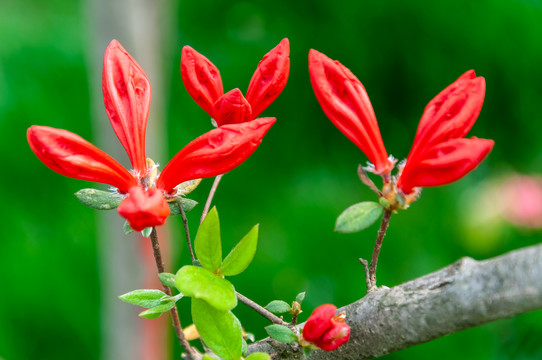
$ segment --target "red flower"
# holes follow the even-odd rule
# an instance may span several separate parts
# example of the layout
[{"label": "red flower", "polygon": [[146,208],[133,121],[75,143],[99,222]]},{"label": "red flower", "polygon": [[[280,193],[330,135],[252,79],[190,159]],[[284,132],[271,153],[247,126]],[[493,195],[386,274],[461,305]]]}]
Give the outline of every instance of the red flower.
[{"label": "red flower", "polygon": [[261,142],[264,135],[275,122],[275,118],[262,118],[250,123],[231,125],[210,131],[194,140],[178,153],[159,176],[157,181],[152,167],[148,168],[145,155],[145,132],[150,102],[150,84],[143,70],[117,41],[113,40],[105,51],[103,73],[103,89],[105,106],[114,131],[127,152],[133,167],[133,171],[128,171],[110,156],[77,135],[65,130],[41,126],[31,126],[27,132],[27,138],[31,148],[41,161],[51,169],[65,176],[108,184],[117,188],[120,194],[128,194],[118,208],[119,214],[126,219],[134,230],[141,230],[146,227],[162,225],[169,214],[169,209],[165,196],[172,197],[176,195],[175,187],[182,182],[194,179],[216,176],[231,170],[247,159],[255,150]]},{"label": "red flower", "polygon": [[212,62],[189,46],[183,47],[181,59],[181,75],[187,91],[197,104],[213,118],[218,126],[244,122],[256,119],[261,112],[271,104],[282,91],[287,82],[290,67],[288,39],[285,38],[261,60],[249,84],[246,99],[238,88],[232,90],[224,94],[220,73]]},{"label": "red flower", "polygon": [[350,336],[350,327],[343,321],[345,320],[344,313],[335,316],[337,308],[331,304],[324,304],[315,309],[305,324],[302,334],[303,339],[314,344],[325,351],[331,351],[336,349],[348,341]]},{"label": "red flower", "polygon": [[364,87],[351,71],[340,63],[311,48],[309,55],[309,69],[311,82],[317,99],[325,113],[336,127],[349,139],[362,150],[374,166],[374,172],[380,175],[388,175],[393,168],[394,164],[389,158],[383,143],[374,111]]},{"label": "red flower", "polygon": [[478,166],[490,152],[494,144],[493,140],[481,139],[474,137],[467,139],[463,138],[471,129],[481,110],[485,93],[485,81],[483,77],[476,77],[474,70],[469,70],[435,97],[426,107],[419,124],[414,143],[398,181],[397,186],[404,194],[409,194],[417,187],[435,186],[448,184],[461,178]]}]

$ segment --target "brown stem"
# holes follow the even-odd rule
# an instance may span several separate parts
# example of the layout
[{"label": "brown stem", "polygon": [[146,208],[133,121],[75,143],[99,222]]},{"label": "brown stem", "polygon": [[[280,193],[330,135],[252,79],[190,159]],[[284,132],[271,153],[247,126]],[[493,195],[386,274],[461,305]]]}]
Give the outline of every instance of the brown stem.
[{"label": "brown stem", "polygon": [[388,227],[392,212],[391,210],[385,210],[374,248],[371,262],[369,270],[370,285],[372,286],[368,289],[368,293],[373,291],[376,290],[376,271],[378,258],[384,236]]},{"label": "brown stem", "polygon": [[195,261],[195,257],[192,246],[191,241],[188,223],[187,219],[186,214],[182,206],[182,202],[181,199],[177,199],[177,205],[179,208],[185,232],[185,235],[193,264]]},{"label": "brown stem", "polygon": [[365,171],[362,165],[359,165],[358,168],[357,173],[358,171],[358,176],[362,182],[364,184],[370,188],[372,190],[380,197],[382,197],[382,192],[378,189],[374,183],[369,177]]},{"label": "brown stem", "polygon": [[[170,315],[171,315],[176,334],[180,344],[188,354],[189,358],[195,358],[196,352],[190,345],[184,335],[176,305],[170,311]],[[153,228],[150,236],[153,250],[154,257],[158,273],[162,273],[165,272],[164,264],[162,258],[160,247],[157,234],[155,226]],[[164,291],[168,296],[172,296],[171,290],[168,286],[164,285],[163,286]]]},{"label": "brown stem", "polygon": [[209,194],[202,213],[200,220],[200,224],[202,223],[206,216],[208,212],[214,196],[219,183],[223,175],[223,174],[215,177],[214,181]]},{"label": "brown stem", "polygon": [[237,299],[242,303],[251,308],[259,314],[267,319],[272,322],[276,324],[287,326],[288,324],[284,321],[275,315],[256,303],[249,299],[243,295],[237,292],[236,293]]},{"label": "brown stem", "polygon": [[360,262],[364,268],[366,283],[367,294],[370,290],[372,288],[372,284],[370,278],[369,268],[369,264],[367,260],[360,258],[359,259]]}]

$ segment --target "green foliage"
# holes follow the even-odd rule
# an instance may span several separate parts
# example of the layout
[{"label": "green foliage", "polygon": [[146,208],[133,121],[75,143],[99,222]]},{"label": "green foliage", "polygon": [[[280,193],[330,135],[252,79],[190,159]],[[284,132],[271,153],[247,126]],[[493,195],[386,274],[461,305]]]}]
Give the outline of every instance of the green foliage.
[{"label": "green foliage", "polygon": [[123,200],[123,197],[116,193],[109,192],[90,188],[86,188],[78,191],[74,194],[80,202],[89,207],[98,210],[111,210],[117,208]]},{"label": "green foliage", "polygon": [[139,290],[135,290],[120,296],[119,295],[119,299],[123,301],[131,304],[149,308],[151,308],[159,305],[165,300],[172,299],[168,295],[163,292],[159,290],[149,289],[141,289]]},{"label": "green foliage", "polygon": [[185,198],[181,198],[177,201],[169,202],[168,203],[170,210],[170,216],[173,216],[178,215],[181,213],[178,205],[178,201],[180,201],[182,205],[182,207],[185,213],[187,213],[194,209],[197,204],[198,206],[198,202],[194,200]]},{"label": "green foliage", "polygon": [[139,316],[143,318],[151,319],[155,319],[161,316],[164,312],[168,312],[170,310],[175,306],[175,301],[172,299],[168,299],[170,300],[167,300],[163,303],[157,306],[151,308],[147,310],[140,313]]},{"label": "green foliage", "polygon": [[198,230],[194,244],[196,255],[202,266],[210,271],[215,272],[219,269],[222,263],[222,250],[220,234],[220,227],[218,213],[215,206],[209,212],[201,224]]},{"label": "green foliage", "polygon": [[169,287],[175,287],[175,276],[174,274],[163,272],[165,273],[159,273],[158,276],[159,278],[162,283],[163,284]]},{"label": "green foliage", "polygon": [[285,343],[298,342],[298,337],[292,330],[285,326],[276,324],[272,324],[264,328],[269,336],[278,341]]},{"label": "green foliage", "polygon": [[141,232],[142,236],[146,238],[150,237],[150,236],[152,232],[152,227],[148,227],[144,229]]},{"label": "green foliage", "polygon": [[231,251],[224,260],[219,271],[223,276],[231,276],[239,274],[245,270],[253,260],[257,246],[259,225],[255,225],[241,240]]},{"label": "green foliage", "polygon": [[268,353],[258,352],[250,355],[245,359],[248,360],[269,360],[271,359]]},{"label": "green foliage", "polygon": [[287,313],[291,311],[291,306],[287,303],[285,301],[279,300],[274,300],[269,303],[269,304],[265,306],[265,310],[266,309],[271,312],[277,314]]},{"label": "green foliage", "polygon": [[361,202],[351,206],[342,212],[336,220],[335,231],[343,233],[354,233],[362,230],[373,224],[383,213],[383,208],[378,202]]},{"label": "green foliage", "polygon": [[239,320],[229,311],[218,311],[215,307],[211,306],[205,301],[196,298],[192,298],[192,318],[201,338],[213,352],[223,359],[230,360],[237,360],[241,358],[242,342],[242,329]]},{"label": "green foliage", "polygon": [[306,292],[302,292],[300,293],[296,296],[295,301],[299,303],[299,304],[303,304],[302,303],[305,297]]},{"label": "green foliage", "polygon": [[175,282],[177,289],[185,295],[195,298],[204,300],[219,311],[225,311],[234,308],[237,304],[237,298],[232,284],[226,280],[204,268],[191,265],[185,265],[177,272]]}]

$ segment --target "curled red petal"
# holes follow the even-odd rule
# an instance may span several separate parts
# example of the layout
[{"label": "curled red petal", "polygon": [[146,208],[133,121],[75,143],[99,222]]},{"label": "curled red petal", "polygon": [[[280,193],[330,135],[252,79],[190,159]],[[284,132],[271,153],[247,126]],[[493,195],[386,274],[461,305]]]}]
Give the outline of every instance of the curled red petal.
[{"label": "curled red petal", "polygon": [[334,305],[330,304],[321,305],[314,310],[308,319],[303,329],[303,338],[310,342],[314,342],[323,336],[326,331],[332,327],[332,319],[335,314],[337,309]]},{"label": "curled red petal", "polygon": [[487,156],[494,146],[494,140],[482,139],[474,137],[469,139],[462,138],[449,140],[426,149],[424,153],[412,160],[408,159],[401,175],[398,181],[397,186],[403,193],[408,194],[412,191],[414,187],[423,187],[444,185],[455,181],[461,178],[477,167]]},{"label": "curled red petal", "polygon": [[260,118],[245,123],[225,125],[206,133],[192,141],[178,153],[164,168],[157,181],[157,187],[169,193],[177,185],[188,180],[211,177],[226,173],[241,164],[254,152],[261,142],[264,136],[277,119],[273,118]]},{"label": "curled red petal", "polygon": [[181,59],[181,74],[183,82],[188,92],[197,104],[212,117],[214,104],[223,94],[223,87],[221,77],[219,71],[213,63],[204,56],[189,46],[184,46],[182,50]]},{"label": "curled red petal", "polygon": [[163,225],[171,212],[162,192],[155,188],[150,188],[146,190],[141,186],[135,186],[130,189],[127,197],[125,198],[117,209],[118,213],[127,220],[133,230],[140,231],[148,227]]},{"label": "curled red petal", "polygon": [[216,122],[218,126],[240,123],[248,121],[252,119],[252,113],[251,106],[245,98],[240,90],[236,88],[223,95],[215,102],[213,112],[213,118]]},{"label": "curled red petal", "polygon": [[112,40],[105,51],[103,67],[102,85],[105,107],[112,126],[118,138],[128,154],[133,168],[142,173],[146,172],[145,136],[151,96],[151,88],[148,78],[140,66],[116,40]]},{"label": "curled red petal", "polygon": [[137,181],[124,167],[107,154],[79,136],[66,130],[34,125],[27,130],[27,139],[32,150],[45,165],[54,171],[62,175],[74,178],[108,184],[118,188],[120,192],[126,193]]},{"label": "curled red petal", "polygon": [[247,92],[247,99],[252,108],[252,119],[255,118],[277,98],[284,88],[288,79],[290,67],[290,62],[289,55],[290,51],[288,38],[284,38],[279,44],[265,55],[259,63],[257,68],[249,84]]},{"label": "curled red petal", "polygon": [[318,339],[316,339],[314,343],[323,350],[328,351],[332,351],[336,349],[345,343],[349,340],[351,330],[348,324],[341,322],[332,321],[331,327]]},{"label": "curled red petal", "polygon": [[316,97],[326,115],[341,132],[364,152],[375,167],[376,173],[382,174],[389,173],[393,167],[393,163],[388,158],[370,100],[361,82],[345,67],[337,61],[333,61],[325,55],[311,48],[309,55],[309,69],[311,81]]},{"label": "curled red petal", "polygon": [[469,70],[458,78],[457,80],[447,87],[428,103],[421,118],[417,131],[413,147],[411,152],[422,152],[426,146],[451,139],[464,137],[470,130],[474,124],[481,110],[485,95],[485,79],[482,77],[476,77],[474,70]]}]

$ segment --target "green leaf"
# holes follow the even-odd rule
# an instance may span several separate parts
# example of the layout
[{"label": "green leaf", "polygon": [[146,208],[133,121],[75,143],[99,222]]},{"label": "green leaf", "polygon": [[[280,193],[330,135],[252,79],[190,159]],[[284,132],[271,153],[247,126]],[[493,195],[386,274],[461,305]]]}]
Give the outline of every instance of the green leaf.
[{"label": "green leaf", "polygon": [[242,329],[239,320],[229,311],[218,311],[205,301],[194,298],[192,298],[192,318],[195,325],[201,338],[212,351],[221,358],[229,360],[237,360],[241,358],[242,342]]},{"label": "green leaf", "polygon": [[[193,209],[198,203],[197,201],[190,199],[185,198],[181,198],[180,201],[181,201],[184,212],[187,213]],[[177,201],[171,201],[173,202],[168,202],[168,203],[170,210],[170,216],[179,215],[180,213],[180,209],[179,209]]]},{"label": "green leaf", "polygon": [[182,183],[176,186],[177,191],[177,195],[185,195],[195,190],[200,183],[202,179],[193,179],[195,180],[190,180]]},{"label": "green leaf", "polygon": [[304,355],[304,359],[308,359],[310,355],[311,349],[308,347],[304,347],[303,349]]},{"label": "green leaf", "polygon": [[209,212],[199,227],[194,244],[197,257],[200,261],[203,267],[213,272],[219,269],[222,263],[222,254],[219,219],[216,207],[213,207]]},{"label": "green leaf", "polygon": [[169,287],[175,287],[175,275],[170,273],[162,272],[164,273],[159,273],[158,276],[159,278],[162,283],[163,284]]},{"label": "green leaf", "polygon": [[295,301],[299,303],[299,304],[303,304],[302,303],[305,297],[306,292],[302,292],[300,293],[296,296]]},{"label": "green leaf", "polygon": [[264,328],[269,336],[276,340],[284,343],[297,342],[298,340],[297,336],[292,330],[285,326],[276,324],[272,324]]},{"label": "green leaf", "polygon": [[175,301],[171,300],[142,312],[139,315],[140,317],[150,319],[155,319],[161,316],[164,312],[168,312],[170,310],[175,306]]},{"label": "green leaf", "polygon": [[237,304],[237,299],[233,285],[228,281],[223,278],[212,273],[208,270],[204,268],[191,265],[185,265],[177,272],[175,282],[177,289],[186,296],[205,300],[213,307],[220,311],[225,311],[234,308]]},{"label": "green leaf", "polygon": [[336,221],[335,227],[335,231],[343,233],[352,233],[360,231],[372,225],[383,213],[383,208],[378,202],[362,202],[361,203],[355,204],[346,209],[344,212],[340,214]]},{"label": "green leaf", "polygon": [[206,354],[205,354],[202,359],[203,360],[217,360],[217,359],[210,356]]},{"label": "green leaf", "polygon": [[257,353],[253,353],[246,358],[245,360],[269,360],[271,359],[269,354],[261,352],[255,352]]},{"label": "green leaf", "polygon": [[91,208],[99,210],[111,210],[117,208],[123,200],[122,196],[118,194],[89,188],[79,190],[74,195],[85,205]]},{"label": "green leaf", "polygon": [[225,276],[231,276],[239,274],[246,269],[253,259],[257,248],[259,224],[256,224],[241,240],[231,251],[224,260],[220,269],[219,273]]},{"label": "green leaf", "polygon": [[152,231],[152,227],[148,227],[144,229],[141,232],[142,236],[146,238],[150,237]]},{"label": "green leaf", "polygon": [[243,357],[247,357],[248,345],[245,339],[243,337],[242,342],[242,348],[241,353]]},{"label": "green leaf", "polygon": [[130,227],[130,226],[128,222],[129,221],[125,221],[123,226],[123,230],[126,235],[130,234],[131,233],[135,231]]},{"label": "green leaf", "polygon": [[143,307],[152,308],[161,304],[165,300],[172,299],[163,292],[159,290],[149,289],[141,289],[139,290],[135,290],[120,296],[119,295],[119,299],[125,302]]},{"label": "green leaf", "polygon": [[280,314],[290,312],[291,308],[291,306],[287,303],[281,300],[274,300],[269,303],[269,304],[265,306],[265,309],[275,314]]}]

